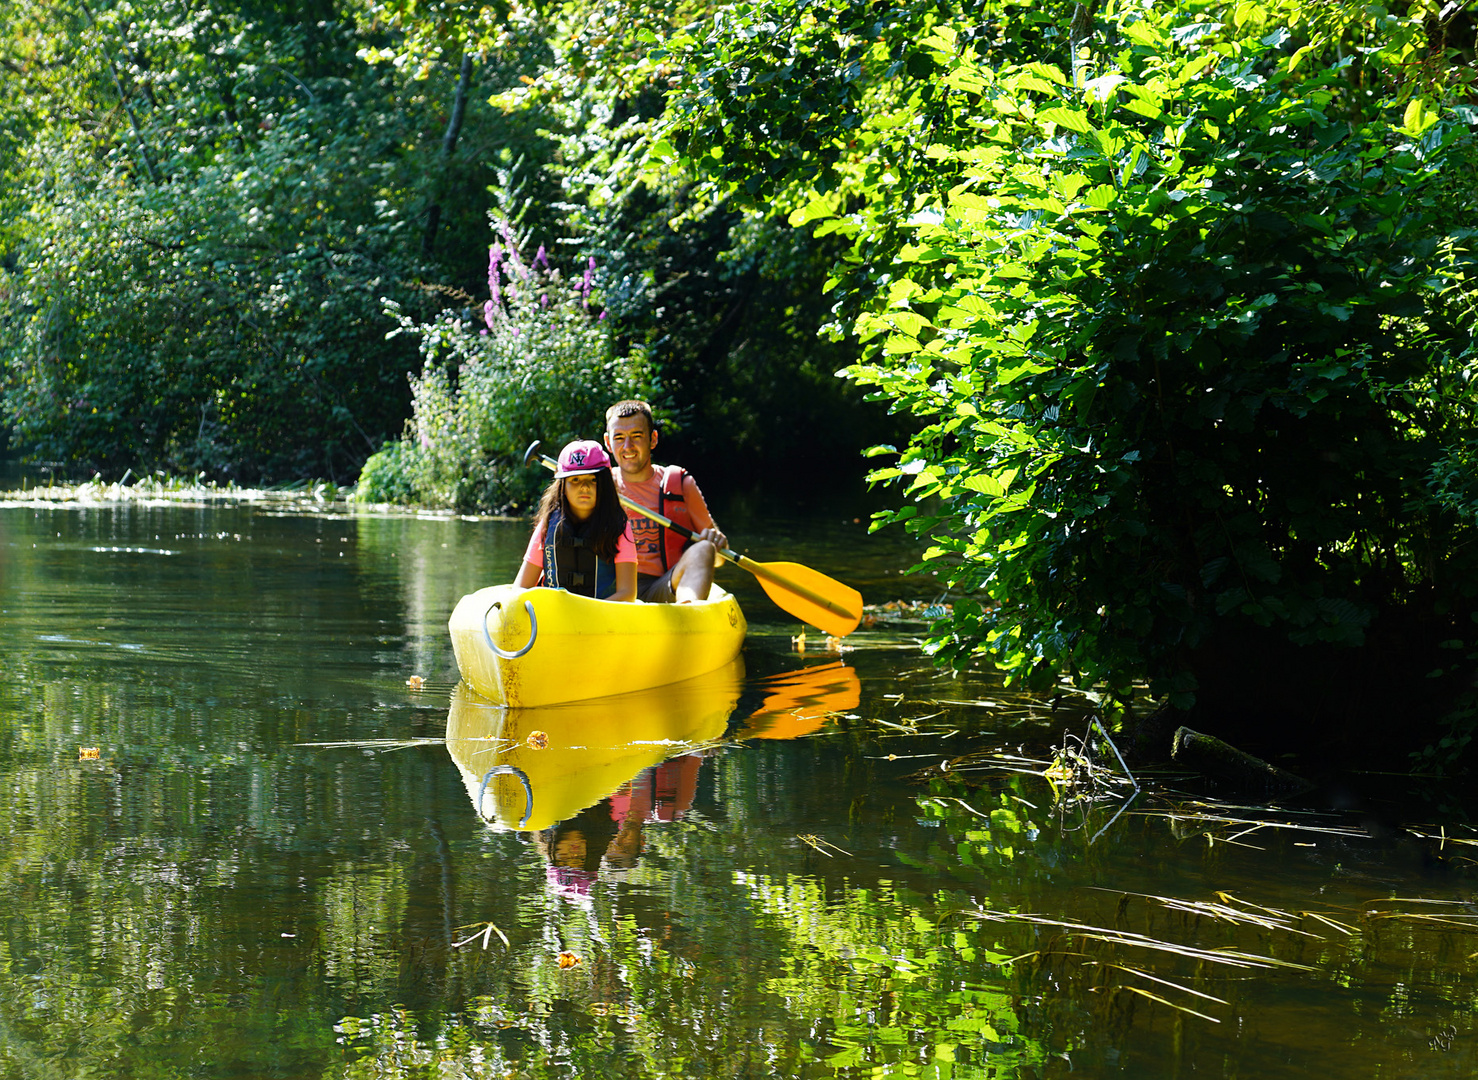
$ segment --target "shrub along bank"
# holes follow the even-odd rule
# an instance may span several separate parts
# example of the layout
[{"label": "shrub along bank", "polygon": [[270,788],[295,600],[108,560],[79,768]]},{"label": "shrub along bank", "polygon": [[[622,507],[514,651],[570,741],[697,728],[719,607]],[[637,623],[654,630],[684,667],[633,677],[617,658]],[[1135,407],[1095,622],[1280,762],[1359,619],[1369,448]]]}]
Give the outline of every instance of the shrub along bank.
[{"label": "shrub along bank", "polygon": [[[901,485],[902,504],[882,517],[929,538],[925,564],[962,593],[929,644],[952,664],[984,656],[1017,679],[1045,687],[1064,677],[1126,699],[1142,679],[1158,701],[1233,735],[1258,725],[1283,743],[1367,745],[1417,738],[1439,757],[1470,740],[1473,715],[1461,710],[1478,654],[1478,549],[1474,508],[1474,211],[1475,111],[1468,104],[1473,22],[1449,8],[1265,3],[986,5],[976,20],[926,3],[890,6],[769,0],[668,43],[683,73],[670,152],[731,197],[788,206],[792,222],[851,241],[833,281],[868,354],[849,376],[924,424],[903,449],[880,445],[874,481]],[[1411,724],[1448,710],[1449,732]]]},{"label": "shrub along bank", "polygon": [[[256,484],[319,476],[350,483],[371,453],[400,442],[414,400],[434,410],[459,392],[459,367],[488,342],[451,354],[452,325],[480,326],[488,248],[506,220],[531,252],[546,244],[553,264],[581,278],[592,256],[606,324],[596,331],[565,320],[548,329],[551,368],[516,394],[490,362],[473,382],[486,427],[594,431],[601,414],[592,406],[576,419],[567,410],[601,378],[614,393],[631,381],[605,364],[635,354],[672,421],[672,447],[728,483],[798,453],[843,462],[861,486],[856,450],[887,427],[832,375],[856,350],[815,341],[826,316],[824,245],[787,229],[773,247],[762,240],[767,215],[713,210],[683,216],[684,181],[637,183],[632,164],[664,97],[647,81],[628,83],[593,72],[580,43],[609,18],[603,9],[427,9],[344,0],[181,8],[168,0],[66,4],[19,0],[0,10],[0,418],[16,451],[90,475],[166,470]],[[493,509],[519,503],[490,430],[446,441],[440,427],[434,466],[423,460],[391,486],[405,497]],[[416,445],[441,421],[416,419]],[[370,479],[400,474],[380,457]]]}]

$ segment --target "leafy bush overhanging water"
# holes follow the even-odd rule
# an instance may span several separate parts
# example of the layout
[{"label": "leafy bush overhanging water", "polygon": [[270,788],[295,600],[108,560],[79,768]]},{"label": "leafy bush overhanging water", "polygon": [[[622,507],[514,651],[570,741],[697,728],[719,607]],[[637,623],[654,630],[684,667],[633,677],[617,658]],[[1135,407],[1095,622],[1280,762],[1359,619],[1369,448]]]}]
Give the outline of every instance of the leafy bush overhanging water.
[{"label": "leafy bush overhanging water", "polygon": [[[742,18],[743,30],[680,41],[688,72],[670,150],[730,191],[789,201],[792,223],[852,238],[853,255],[833,279],[871,352],[847,374],[927,425],[873,480],[901,483],[909,503],[884,516],[930,538],[923,564],[963,594],[931,646],[953,663],[982,653],[1015,677],[1045,686],[1063,675],[1125,693],[1137,678],[1180,708],[1236,690],[1256,656],[1298,654],[1291,670],[1362,645],[1389,670],[1357,666],[1355,674],[1407,685],[1469,645],[1478,568],[1466,465],[1473,436],[1471,259],[1474,110],[1444,104],[1440,23],[1356,8],[1337,14],[1306,4],[1062,5],[1060,22],[1001,3],[987,33],[925,5],[899,7],[877,23],[846,2],[823,20],[802,5],[779,1]],[[742,121],[772,136],[733,148],[727,133]],[[793,130],[797,107],[829,118],[822,129]],[[856,30],[845,56],[829,45],[834,24]],[[813,96],[795,106],[796,79],[815,81]]]}]

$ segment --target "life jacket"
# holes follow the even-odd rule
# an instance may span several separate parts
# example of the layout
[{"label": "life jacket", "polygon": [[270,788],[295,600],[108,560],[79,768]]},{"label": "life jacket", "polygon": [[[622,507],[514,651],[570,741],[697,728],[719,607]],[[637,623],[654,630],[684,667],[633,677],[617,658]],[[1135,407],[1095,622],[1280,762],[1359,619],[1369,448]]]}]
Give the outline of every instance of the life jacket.
[{"label": "life jacket", "polygon": [[[659,506],[654,509],[670,520],[693,530],[694,524],[683,496],[683,483],[686,473],[680,466],[663,467],[663,481],[659,488]],[[664,572],[676,563],[691,542],[671,529],[663,528],[659,552]]]},{"label": "life jacket", "polygon": [[562,510],[554,509],[548,517],[543,540],[543,585],[603,600],[615,591],[615,568],[613,562],[600,558],[584,537],[576,536],[571,528],[561,528]]}]

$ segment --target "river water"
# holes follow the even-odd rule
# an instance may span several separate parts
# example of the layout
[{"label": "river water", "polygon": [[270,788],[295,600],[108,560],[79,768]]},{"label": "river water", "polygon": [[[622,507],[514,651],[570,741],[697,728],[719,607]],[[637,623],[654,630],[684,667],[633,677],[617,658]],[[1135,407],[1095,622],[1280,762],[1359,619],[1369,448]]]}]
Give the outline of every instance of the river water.
[{"label": "river water", "polygon": [[[736,570],[720,572],[751,620],[743,667],[663,694],[512,718],[460,691],[444,622],[460,595],[512,575],[526,538],[526,523],[284,510],[277,504],[10,505],[0,511],[0,1077],[1259,1077],[1459,1077],[1473,1072],[1478,971],[1473,837],[1438,791],[1383,821],[1315,799],[1275,809],[1212,800],[1185,775],[1142,774],[1137,796],[1100,737],[1091,772],[1042,774],[1054,746],[1089,729],[1085,702],[1025,699],[982,675],[939,673],[917,650],[918,624],[883,619],[854,635],[841,655],[791,641],[798,629]],[[868,537],[860,522],[725,520],[756,558],[790,558],[858,584],[869,603],[929,598],[927,582],[898,575],[912,559],[903,536]],[[531,787],[482,774],[515,755]]]}]

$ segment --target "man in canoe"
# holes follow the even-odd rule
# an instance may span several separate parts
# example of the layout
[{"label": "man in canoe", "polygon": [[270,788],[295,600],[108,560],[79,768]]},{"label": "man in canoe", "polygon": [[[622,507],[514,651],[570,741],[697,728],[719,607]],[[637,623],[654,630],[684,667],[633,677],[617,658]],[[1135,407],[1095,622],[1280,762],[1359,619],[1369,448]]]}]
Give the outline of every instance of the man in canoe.
[{"label": "man in canoe", "polygon": [[729,545],[726,537],[715,525],[694,478],[681,467],[654,465],[651,455],[659,440],[649,403],[625,399],[607,409],[605,442],[615,460],[614,479],[621,495],[693,530],[700,538],[690,542],[634,511],[627,510],[637,552],[637,598],[646,602],[681,603],[706,600],[721,550]]}]

